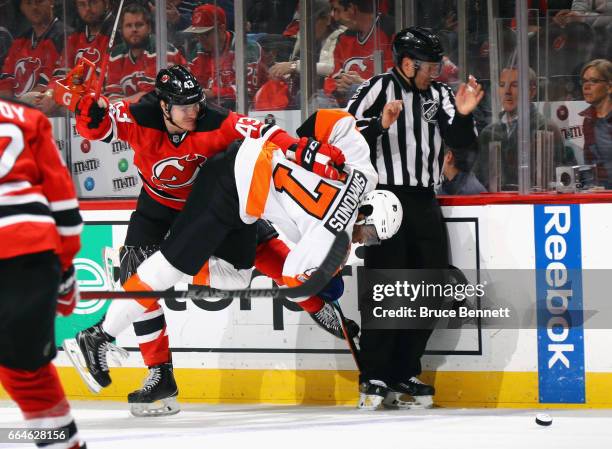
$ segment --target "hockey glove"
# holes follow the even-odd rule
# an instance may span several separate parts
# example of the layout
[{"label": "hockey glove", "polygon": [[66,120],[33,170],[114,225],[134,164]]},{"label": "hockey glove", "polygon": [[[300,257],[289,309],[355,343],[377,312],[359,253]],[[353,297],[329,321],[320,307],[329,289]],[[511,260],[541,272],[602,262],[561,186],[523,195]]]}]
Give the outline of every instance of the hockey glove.
[{"label": "hockey glove", "polygon": [[76,279],[74,265],[71,265],[62,275],[61,282],[58,291],[58,298],[56,311],[59,315],[66,316],[70,315],[73,311],[80,299],[80,295]]},{"label": "hockey glove", "polygon": [[287,149],[286,154],[287,158],[295,162],[306,169],[315,173],[322,177],[334,180],[340,179],[342,170],[345,162],[345,156],[339,148],[329,144],[319,142],[311,138],[302,137],[298,142],[292,145]]},{"label": "hockey glove", "polygon": [[95,99],[92,93],[81,98],[77,104],[76,109],[76,119],[77,131],[84,137],[89,139],[96,140],[104,138],[109,131],[112,125],[108,110],[109,101],[103,96],[100,97],[108,107],[101,107]]},{"label": "hockey glove", "polygon": [[344,293],[344,284],[343,277],[339,274],[335,275],[322,291],[318,293],[317,297],[318,296],[324,301],[329,303],[337,301]]}]

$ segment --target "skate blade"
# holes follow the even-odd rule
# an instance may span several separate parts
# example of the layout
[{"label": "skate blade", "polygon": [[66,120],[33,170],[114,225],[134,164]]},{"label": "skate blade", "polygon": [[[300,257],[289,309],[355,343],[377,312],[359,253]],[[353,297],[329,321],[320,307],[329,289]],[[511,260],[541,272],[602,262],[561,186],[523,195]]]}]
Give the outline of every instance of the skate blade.
[{"label": "skate blade", "polygon": [[426,409],[433,408],[433,396],[412,396],[405,394],[394,392],[388,393],[383,402],[384,407],[386,408],[402,410],[413,409]]},{"label": "skate blade", "polygon": [[377,395],[367,395],[363,393],[360,393],[359,403],[358,403],[357,407],[359,410],[370,411],[374,411],[382,408],[383,398]]},{"label": "skate blade", "polygon": [[130,411],[133,416],[138,417],[145,417],[168,416],[174,415],[180,412],[180,406],[175,397],[171,397],[150,403],[132,403]]},{"label": "skate blade", "polygon": [[77,371],[81,378],[92,393],[97,394],[102,390],[102,386],[94,379],[87,369],[85,361],[78,344],[75,339],[66,339],[63,343],[63,348],[70,361]]}]

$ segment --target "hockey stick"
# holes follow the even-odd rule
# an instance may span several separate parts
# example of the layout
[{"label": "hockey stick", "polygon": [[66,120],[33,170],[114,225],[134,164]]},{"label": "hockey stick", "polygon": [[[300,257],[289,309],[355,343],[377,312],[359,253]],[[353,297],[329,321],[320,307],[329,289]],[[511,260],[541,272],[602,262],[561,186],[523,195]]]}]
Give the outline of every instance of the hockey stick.
[{"label": "hockey stick", "polygon": [[99,76],[95,91],[95,96],[96,102],[100,95],[105,78],[106,74],[107,67],[109,62],[110,54],[113,46],[116,33],[120,17],[124,0],[120,0],[120,3],[118,7],[117,13],[111,34],[109,41],[108,48],[101,65],[100,72],[100,76]]},{"label": "hockey stick", "polygon": [[349,235],[342,230],[335,238],[326,257],[316,271],[302,284],[296,287],[254,288],[227,290],[221,290],[203,286],[191,286],[185,291],[84,291],[80,293],[82,299],[127,299],[160,297],[172,299],[188,298],[194,300],[213,298],[225,298],[240,297],[244,298],[263,297],[269,297],[273,298],[282,297],[292,298],[313,296],[321,291],[329,282],[344,262],[349,246]]},{"label": "hockey stick", "polygon": [[348,345],[353,358],[358,369],[361,373],[361,367],[359,361],[359,350],[353,338],[349,337],[348,330],[346,323],[346,319],[339,304],[335,302],[330,303],[338,315],[344,337]]}]

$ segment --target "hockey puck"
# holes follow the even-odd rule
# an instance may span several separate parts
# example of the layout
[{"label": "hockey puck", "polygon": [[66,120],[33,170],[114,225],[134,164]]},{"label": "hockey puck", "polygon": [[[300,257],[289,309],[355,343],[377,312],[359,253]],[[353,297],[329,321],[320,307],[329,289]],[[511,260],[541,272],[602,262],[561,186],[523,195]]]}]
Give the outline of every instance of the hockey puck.
[{"label": "hockey puck", "polygon": [[550,426],[552,423],[552,419],[550,415],[541,413],[536,415],[535,421],[538,425],[543,426]]}]

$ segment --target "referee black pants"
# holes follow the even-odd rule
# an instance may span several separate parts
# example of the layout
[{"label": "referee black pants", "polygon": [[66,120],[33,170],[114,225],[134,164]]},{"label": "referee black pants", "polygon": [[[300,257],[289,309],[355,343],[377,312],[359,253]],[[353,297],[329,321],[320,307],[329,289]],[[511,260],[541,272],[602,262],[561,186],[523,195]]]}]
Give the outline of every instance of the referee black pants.
[{"label": "referee black pants", "polygon": [[[403,207],[403,221],[397,234],[380,245],[366,248],[364,268],[383,269],[447,269],[449,264],[447,232],[439,204],[432,189],[416,188],[402,186],[378,185],[378,189],[391,191],[397,195]],[[432,330],[428,329],[393,329],[389,330],[363,329],[360,338],[360,362],[362,370],[360,374],[360,382],[376,379],[391,383],[401,382],[421,373],[421,359]]]}]

